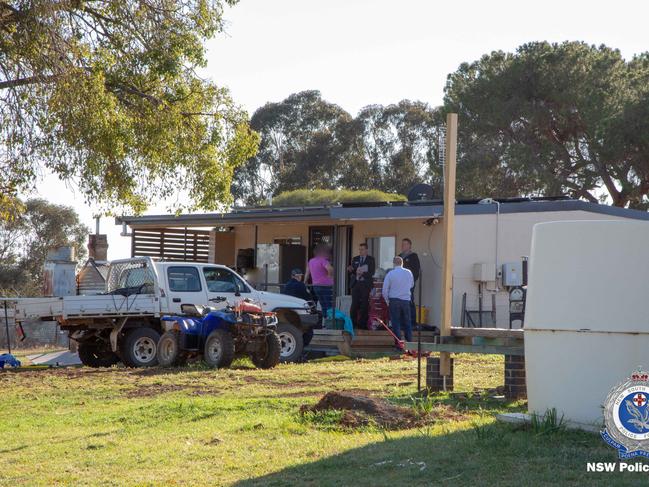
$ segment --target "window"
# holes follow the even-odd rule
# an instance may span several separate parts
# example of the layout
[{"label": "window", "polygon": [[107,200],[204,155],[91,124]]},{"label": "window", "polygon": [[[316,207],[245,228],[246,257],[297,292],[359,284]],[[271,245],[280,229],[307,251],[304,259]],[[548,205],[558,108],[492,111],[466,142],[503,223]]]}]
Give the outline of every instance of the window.
[{"label": "window", "polygon": [[228,269],[220,268],[204,268],[203,272],[207,283],[208,291],[218,293],[218,292],[229,293],[246,293],[250,292],[248,287],[244,282]]},{"label": "window", "polygon": [[168,268],[167,272],[170,291],[175,292],[200,292],[202,288],[198,271],[195,267],[185,266],[173,266]]},{"label": "window", "polygon": [[132,267],[127,269],[121,274],[117,288],[138,288],[138,291],[145,294],[153,292],[153,285],[154,279],[150,269],[147,267],[141,266],[143,267]]}]

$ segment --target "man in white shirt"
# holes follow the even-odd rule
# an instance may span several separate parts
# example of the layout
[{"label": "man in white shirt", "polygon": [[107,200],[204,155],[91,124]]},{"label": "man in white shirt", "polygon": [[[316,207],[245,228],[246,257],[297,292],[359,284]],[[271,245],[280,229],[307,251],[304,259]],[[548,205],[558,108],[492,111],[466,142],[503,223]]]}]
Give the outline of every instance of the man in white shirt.
[{"label": "man in white shirt", "polygon": [[[383,283],[382,292],[383,297],[388,304],[391,324],[393,331],[397,337],[401,338],[401,330],[403,327],[406,341],[412,341],[412,328],[410,308],[411,290],[414,285],[414,279],[411,271],[403,267],[403,260],[400,256],[396,256],[393,260],[394,267],[386,275]],[[395,345],[400,348],[398,341]]]}]

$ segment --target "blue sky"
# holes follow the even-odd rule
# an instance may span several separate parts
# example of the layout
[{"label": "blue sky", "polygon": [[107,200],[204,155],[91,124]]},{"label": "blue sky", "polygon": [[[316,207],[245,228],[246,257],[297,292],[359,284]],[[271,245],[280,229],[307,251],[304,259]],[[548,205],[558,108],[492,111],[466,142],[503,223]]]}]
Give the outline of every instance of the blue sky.
[{"label": "blue sky", "polygon": [[[536,2],[522,1],[467,1],[443,2],[419,0],[331,0],[323,2],[312,0],[242,0],[239,4],[226,10],[227,27],[225,32],[208,42],[209,64],[203,75],[230,89],[235,100],[251,113],[266,101],[278,101],[295,92],[308,89],[319,89],[324,97],[354,114],[362,107],[372,103],[390,104],[406,98],[424,101],[434,105],[441,103],[446,76],[464,62],[473,60],[493,50],[511,51],[524,42],[543,40],[551,41],[578,40],[619,48],[625,57],[649,50],[646,23],[649,16],[649,2],[621,0],[614,2],[573,0]],[[38,195],[57,203],[73,205],[84,221],[94,230],[93,211],[74,190],[49,175],[38,184]],[[120,237],[112,218],[103,218],[101,231],[109,234],[109,259],[129,257],[130,239]],[[164,213],[164,203],[152,202],[150,213]]]}]

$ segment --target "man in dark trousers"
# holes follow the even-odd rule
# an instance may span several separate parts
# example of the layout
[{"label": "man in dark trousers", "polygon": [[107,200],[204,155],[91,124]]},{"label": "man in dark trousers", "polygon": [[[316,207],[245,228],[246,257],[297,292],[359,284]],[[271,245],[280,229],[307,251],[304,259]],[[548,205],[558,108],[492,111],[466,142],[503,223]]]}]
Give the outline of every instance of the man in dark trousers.
[{"label": "man in dark trousers", "polygon": [[347,269],[351,276],[350,282],[352,299],[350,310],[351,318],[354,328],[367,328],[368,319],[369,297],[372,285],[372,277],[375,271],[375,261],[373,257],[368,255],[368,247],[366,243],[361,243],[359,247],[359,255],[354,257]]},{"label": "man in dark trousers", "polygon": [[414,284],[411,290],[411,301],[410,305],[411,317],[411,322],[413,326],[417,324],[416,315],[416,311],[414,299],[414,290],[420,275],[420,262],[417,254],[412,251],[412,241],[408,238],[403,238],[401,245],[401,252],[399,255],[403,260],[403,267],[411,271],[414,279]]}]

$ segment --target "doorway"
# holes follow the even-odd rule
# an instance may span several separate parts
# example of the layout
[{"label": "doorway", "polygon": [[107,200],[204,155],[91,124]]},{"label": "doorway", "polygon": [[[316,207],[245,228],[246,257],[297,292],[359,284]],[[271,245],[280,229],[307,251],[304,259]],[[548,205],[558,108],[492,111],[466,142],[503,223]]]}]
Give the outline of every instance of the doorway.
[{"label": "doorway", "polygon": [[377,268],[386,271],[393,268],[393,259],[396,254],[396,236],[378,236],[367,238],[368,248],[369,253],[375,258]]}]

